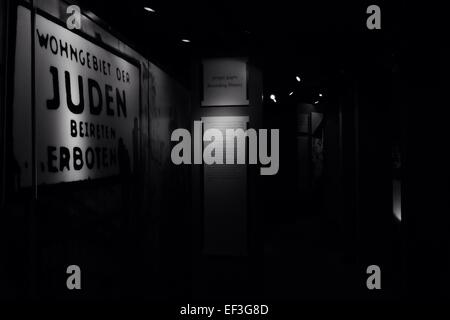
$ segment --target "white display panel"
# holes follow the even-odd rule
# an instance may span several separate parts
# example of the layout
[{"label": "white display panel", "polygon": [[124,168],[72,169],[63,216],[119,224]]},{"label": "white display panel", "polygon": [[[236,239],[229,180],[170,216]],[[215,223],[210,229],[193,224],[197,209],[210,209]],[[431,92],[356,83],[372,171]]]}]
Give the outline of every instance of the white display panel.
[{"label": "white display panel", "polygon": [[244,59],[228,58],[223,58],[219,59],[208,59],[203,61],[203,97],[202,106],[231,106],[248,105],[249,103],[247,96],[247,63]]},{"label": "white display panel", "polygon": [[[126,173],[133,170],[134,156],[138,147],[139,99],[140,76],[138,67],[116,54],[90,41],[54,22],[40,15],[36,15],[35,48],[36,136],[37,182],[49,184],[99,178],[117,175],[122,171]],[[14,113],[15,128],[14,139],[16,161],[22,170],[21,181],[22,186],[30,185],[31,155],[31,98],[31,72],[30,55],[22,53],[31,51],[30,41],[29,10],[18,6],[18,34],[16,56],[16,67]],[[21,127],[21,119],[26,119]]]},{"label": "white display panel", "polygon": [[[204,165],[204,250],[205,254],[232,255],[240,256],[247,254],[247,165],[243,164],[215,164],[213,165]],[[225,129],[235,129],[240,128],[246,131],[249,118],[245,117],[203,117],[204,131],[212,128],[221,130],[225,138]],[[229,148],[235,148],[234,141],[225,141],[224,146],[225,152],[230,152]]]}]

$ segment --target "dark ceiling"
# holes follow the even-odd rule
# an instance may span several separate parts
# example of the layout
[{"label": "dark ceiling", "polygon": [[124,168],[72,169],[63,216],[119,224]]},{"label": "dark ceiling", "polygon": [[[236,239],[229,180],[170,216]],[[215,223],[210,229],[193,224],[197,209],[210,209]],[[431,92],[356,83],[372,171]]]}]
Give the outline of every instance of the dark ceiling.
[{"label": "dark ceiling", "polygon": [[[188,84],[191,59],[209,55],[244,55],[251,56],[255,62],[260,64],[265,74],[265,85],[274,86],[286,86],[280,79],[292,78],[295,73],[309,74],[311,81],[317,82],[330,77],[330,73],[337,72],[361,53],[379,50],[382,41],[382,47],[390,52],[399,46],[396,42],[402,23],[401,14],[402,2],[395,4],[386,4],[382,1],[377,2],[382,8],[383,30],[370,34],[366,27],[366,8],[371,2],[363,1],[357,5],[343,4],[339,1],[325,1],[321,0],[284,2],[280,1],[249,2],[233,0],[219,1],[160,1],[146,0],[130,1],[78,0],[83,10],[89,10],[112,27],[113,32],[152,61],[158,64],[184,83]],[[145,6],[152,8],[155,12],[144,11]],[[191,43],[183,43],[181,39],[189,39]]]}]

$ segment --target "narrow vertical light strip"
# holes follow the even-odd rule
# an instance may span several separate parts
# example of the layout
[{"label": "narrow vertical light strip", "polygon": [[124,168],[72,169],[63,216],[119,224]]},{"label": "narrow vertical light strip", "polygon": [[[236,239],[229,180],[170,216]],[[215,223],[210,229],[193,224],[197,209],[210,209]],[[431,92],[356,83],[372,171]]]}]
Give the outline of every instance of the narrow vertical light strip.
[{"label": "narrow vertical light strip", "polygon": [[[359,132],[359,100],[358,91],[359,87],[358,80],[354,79],[352,87],[353,103],[354,111],[353,115],[354,129],[353,128],[354,136],[354,169],[352,173],[354,174],[353,182],[354,184],[354,200],[356,220],[356,238],[358,242],[361,238],[361,233],[359,228],[361,219],[360,216],[360,205],[359,196],[360,198],[359,188],[360,184],[359,183],[360,165],[359,160],[359,145],[360,141]],[[360,263],[360,259],[357,257],[357,263]]]},{"label": "narrow vertical light strip", "polygon": [[36,151],[36,98],[35,81],[36,83],[35,74],[35,43],[36,21],[36,10],[34,0],[30,0],[30,4],[31,8],[30,12],[31,18],[31,91],[31,101],[32,133],[31,140],[32,138],[32,191],[29,215],[28,223],[29,231],[29,255],[28,255],[30,266],[28,275],[30,284],[29,289],[29,294],[32,299],[35,299],[37,295],[37,286],[36,282],[37,272],[36,273],[37,263],[36,244],[37,240],[36,221],[37,191],[37,174]]},{"label": "narrow vertical light strip", "polygon": [[0,19],[5,22],[3,25],[4,28],[1,28],[0,41],[2,40],[1,49],[4,53],[0,54],[2,60],[0,63],[3,69],[0,70],[0,72],[3,72],[4,77],[1,82],[1,108],[0,110],[1,114],[0,116],[2,132],[1,132],[0,136],[2,140],[1,147],[2,145],[1,155],[2,159],[1,160],[1,197],[0,204],[3,208],[6,200],[6,153],[6,143],[3,143],[6,136],[7,129],[6,122],[6,118],[7,92],[8,88],[7,81],[7,75],[9,74],[8,55],[6,54],[9,50],[9,46],[8,42],[9,36],[9,27],[10,19],[8,14],[9,10],[9,1],[2,1],[1,8],[1,13],[2,15]]},{"label": "narrow vertical light strip", "polygon": [[37,170],[36,147],[36,94],[35,85],[36,81],[35,76],[36,76],[35,67],[35,45],[36,15],[35,4],[33,0],[30,1],[31,9],[31,67],[31,112],[32,134],[31,138],[32,144],[32,194],[33,200],[37,200]]},{"label": "narrow vertical light strip", "polygon": [[401,181],[397,179],[394,179],[393,182],[393,212],[398,221],[401,221]]}]

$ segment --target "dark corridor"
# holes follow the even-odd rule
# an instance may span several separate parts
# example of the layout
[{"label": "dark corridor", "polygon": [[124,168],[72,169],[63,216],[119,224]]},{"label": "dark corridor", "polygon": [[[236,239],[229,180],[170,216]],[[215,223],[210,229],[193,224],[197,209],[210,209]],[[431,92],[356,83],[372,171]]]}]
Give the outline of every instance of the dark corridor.
[{"label": "dark corridor", "polygon": [[[28,0],[7,0],[0,3],[1,193],[0,234],[0,301],[65,303],[116,302],[151,304],[173,304],[173,314],[198,315],[199,309],[182,309],[189,304],[204,306],[224,304],[263,305],[276,309],[277,303],[340,301],[351,302],[396,302],[410,300],[448,300],[448,218],[429,220],[422,218],[428,201],[418,178],[419,158],[424,156],[422,128],[412,123],[415,116],[422,119],[428,91],[440,90],[439,75],[432,74],[436,81],[417,82],[411,66],[417,55],[439,64],[425,48],[420,49],[405,28],[405,4],[351,5],[314,3],[260,5],[230,1],[222,3],[158,1],[137,1],[125,5],[108,1]],[[439,184],[429,184],[428,192],[444,190],[445,174]],[[377,11],[383,12],[380,28]]]}]

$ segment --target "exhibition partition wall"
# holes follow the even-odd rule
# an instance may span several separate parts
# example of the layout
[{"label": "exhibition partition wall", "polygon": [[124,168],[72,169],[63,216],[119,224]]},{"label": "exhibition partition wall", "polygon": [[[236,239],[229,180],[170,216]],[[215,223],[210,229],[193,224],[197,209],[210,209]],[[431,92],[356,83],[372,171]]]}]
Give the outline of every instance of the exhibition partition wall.
[{"label": "exhibition partition wall", "polygon": [[[7,287],[11,288],[10,297],[57,297],[63,299],[68,295],[62,283],[67,266],[75,264],[85,268],[85,276],[91,281],[82,298],[122,297],[130,294],[143,295],[139,290],[129,291],[127,287],[142,288],[146,296],[161,295],[156,285],[152,286],[153,290],[145,290],[146,284],[160,278],[157,274],[168,262],[160,255],[173,229],[161,227],[169,221],[176,229],[177,219],[156,214],[172,192],[182,193],[180,205],[188,198],[187,188],[190,177],[186,168],[175,168],[170,161],[170,131],[178,127],[187,127],[190,113],[190,97],[188,92],[161,69],[130,47],[110,31],[106,31],[92,19],[92,15],[81,14],[80,29],[67,27],[67,8],[71,3],[64,1],[18,1],[11,4],[8,27],[15,29],[15,39],[11,41],[14,60],[10,62],[11,85],[8,89],[11,96],[5,112],[11,118],[5,130],[5,148],[1,155],[6,157],[5,177],[1,180],[9,194],[2,213],[9,251],[1,265],[9,275]],[[1,74],[3,83],[4,18],[2,18]],[[164,175],[175,177],[172,183],[162,179]],[[2,123],[4,114],[2,90]],[[5,14],[3,1],[1,15]]]}]

